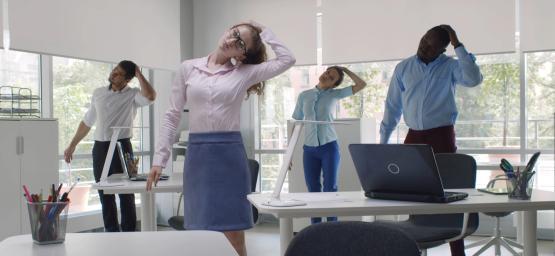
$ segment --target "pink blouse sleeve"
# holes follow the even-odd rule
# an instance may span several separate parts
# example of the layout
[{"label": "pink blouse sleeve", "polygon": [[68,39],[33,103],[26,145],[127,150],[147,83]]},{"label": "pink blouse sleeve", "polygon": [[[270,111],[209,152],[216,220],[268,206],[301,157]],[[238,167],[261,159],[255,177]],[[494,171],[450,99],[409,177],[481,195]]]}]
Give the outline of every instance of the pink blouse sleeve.
[{"label": "pink blouse sleeve", "polygon": [[295,64],[295,58],[292,53],[282,42],[278,40],[274,34],[269,28],[265,28],[261,33],[261,38],[266,44],[270,45],[272,49],[275,53],[277,57],[260,64],[244,64],[244,71],[246,74],[248,83],[246,84],[247,88],[246,89],[254,84],[270,79],[282,73]]},{"label": "pink blouse sleeve", "polygon": [[187,99],[186,91],[187,87],[186,82],[193,66],[187,62],[183,62],[179,69],[173,82],[169,105],[169,108],[166,112],[162,121],[158,138],[158,141],[152,164],[154,166],[159,166],[165,168],[170,155],[170,151],[173,143],[174,143],[176,131],[180,121],[182,112]]}]

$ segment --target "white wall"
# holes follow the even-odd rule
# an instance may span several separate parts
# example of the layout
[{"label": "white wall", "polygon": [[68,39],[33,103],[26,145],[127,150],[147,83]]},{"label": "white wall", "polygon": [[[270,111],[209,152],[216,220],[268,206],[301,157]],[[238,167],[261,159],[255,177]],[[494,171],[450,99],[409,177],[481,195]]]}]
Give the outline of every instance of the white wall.
[{"label": "white wall", "polygon": [[194,26],[193,25],[194,21],[193,4],[193,0],[181,0],[180,3],[181,12],[180,13],[180,35],[181,55],[180,62],[181,62],[187,59],[193,58],[193,30]]}]

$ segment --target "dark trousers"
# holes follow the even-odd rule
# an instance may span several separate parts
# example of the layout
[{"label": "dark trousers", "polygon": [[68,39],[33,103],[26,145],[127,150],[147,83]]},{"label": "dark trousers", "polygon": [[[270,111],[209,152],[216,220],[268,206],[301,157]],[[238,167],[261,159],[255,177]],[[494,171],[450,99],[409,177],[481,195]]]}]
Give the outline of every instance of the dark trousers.
[{"label": "dark trousers", "polygon": [[[117,207],[114,194],[104,194],[103,190],[98,190],[100,201],[102,206],[102,210],[105,232],[120,232],[120,227],[117,216]],[[137,218],[136,215],[135,199],[134,194],[118,194],[120,199],[121,221],[121,231],[135,231]],[[99,182],[107,154],[110,142],[108,141],[95,141],[92,152],[93,158],[93,169],[95,181]],[[108,175],[109,176],[115,173],[123,173],[123,171],[119,156],[116,149],[113,156]],[[124,154],[128,152],[132,155],[132,147],[130,139],[122,139],[120,140]]]},{"label": "dark trousers", "polygon": [[[306,184],[309,192],[337,192],[337,183],[338,169],[340,161],[340,157],[338,144],[335,140],[324,145],[313,147],[304,145],[303,162],[304,172]],[[311,218],[311,224],[320,223],[323,219],[319,217]],[[327,221],[337,221],[337,217],[332,216],[327,217]],[[323,190],[322,187],[322,176],[323,178]]]},{"label": "dark trousers", "polygon": [[[404,144],[427,144],[432,146],[434,153],[455,153],[457,149],[455,135],[454,126],[445,126],[426,130],[418,131],[410,129],[405,139]],[[450,242],[451,256],[465,256],[464,245],[464,240],[460,239],[452,242]]]}]

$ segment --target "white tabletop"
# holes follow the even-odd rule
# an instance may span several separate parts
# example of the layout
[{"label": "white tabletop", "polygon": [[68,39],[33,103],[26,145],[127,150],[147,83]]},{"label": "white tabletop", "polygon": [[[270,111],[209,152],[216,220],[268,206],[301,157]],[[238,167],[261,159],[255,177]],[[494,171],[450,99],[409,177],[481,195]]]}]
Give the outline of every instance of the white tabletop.
[{"label": "white tabletop", "polygon": [[120,194],[139,193],[140,195],[142,207],[140,208],[141,216],[141,231],[155,231],[157,228],[157,224],[155,194],[158,193],[182,192],[183,188],[183,173],[173,173],[168,180],[162,180],[158,181],[157,186],[153,187],[151,192],[146,192],[146,181],[132,181],[122,174],[115,174],[107,177],[106,181],[101,181],[103,182],[93,184],[91,188],[96,189],[103,190],[105,194]]},{"label": "white tabletop", "polygon": [[[116,174],[109,176],[107,182],[103,183],[96,183],[92,185],[92,189],[102,189],[106,194],[121,193],[139,193],[146,192],[146,181],[130,181],[127,177],[122,174]],[[154,193],[177,192],[181,192],[183,184],[183,173],[178,172],[172,174],[168,180],[162,180],[158,181],[157,186],[152,189]]]},{"label": "white tabletop", "polygon": [[48,245],[38,245],[33,243],[30,235],[23,235],[10,237],[4,240],[0,244],[0,255],[6,255],[29,256],[96,256],[100,255],[107,256],[153,256],[160,255],[164,256],[175,255],[187,255],[198,256],[196,255],[218,256],[237,255],[235,251],[223,234],[219,232],[211,231],[165,231],[161,232],[137,232],[115,233],[67,233],[65,243]]},{"label": "white tabletop", "polygon": [[366,198],[362,191],[344,192],[298,193],[287,193],[281,194],[281,198],[285,199],[300,200],[308,204],[304,206],[286,207],[275,207],[263,205],[263,202],[270,199],[271,194],[252,194],[248,195],[248,199],[258,208],[259,212],[272,214],[278,217],[336,216],[390,215],[405,214],[425,214],[448,213],[477,212],[544,210],[555,208],[555,193],[538,190],[534,190],[530,200],[509,199],[507,195],[496,195],[480,192],[474,189],[447,190],[449,191],[459,191],[468,193],[469,197],[467,199],[446,204],[382,200]]}]

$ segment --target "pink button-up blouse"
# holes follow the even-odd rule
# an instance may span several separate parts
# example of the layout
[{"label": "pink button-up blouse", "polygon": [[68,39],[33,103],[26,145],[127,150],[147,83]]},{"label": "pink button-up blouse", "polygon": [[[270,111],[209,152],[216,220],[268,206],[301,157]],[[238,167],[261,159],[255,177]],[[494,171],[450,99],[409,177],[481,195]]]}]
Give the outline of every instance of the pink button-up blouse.
[{"label": "pink button-up blouse", "polygon": [[165,166],[170,154],[171,146],[174,142],[175,135],[185,103],[188,102],[189,112],[189,133],[225,131],[240,131],[240,112],[241,104],[245,99],[248,88],[255,84],[269,79],[285,71],[295,63],[295,58],[289,49],[279,41],[271,31],[267,28],[261,32],[261,39],[270,46],[275,53],[277,57],[260,64],[240,64],[236,65],[228,64],[215,71],[210,71],[207,66],[208,57],[201,58],[184,61],[178,70],[172,86],[172,92],[170,98],[170,105],[163,119],[160,130],[159,139],[153,161],[153,166]]}]

